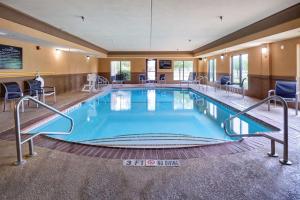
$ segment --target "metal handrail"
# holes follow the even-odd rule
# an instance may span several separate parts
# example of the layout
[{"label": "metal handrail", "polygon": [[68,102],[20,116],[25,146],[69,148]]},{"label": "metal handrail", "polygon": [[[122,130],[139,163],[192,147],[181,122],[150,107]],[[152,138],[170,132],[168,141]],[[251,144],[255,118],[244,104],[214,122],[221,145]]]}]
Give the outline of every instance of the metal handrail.
[{"label": "metal handrail", "polygon": [[202,79],[204,82],[206,78],[206,85],[205,83],[206,87],[205,85],[206,89],[207,92],[208,86],[207,81],[208,83],[208,77],[206,76],[200,76],[198,80],[199,80],[199,87],[201,84]]},{"label": "metal handrail", "polygon": [[[282,97],[278,96],[270,96],[240,112],[227,119],[223,122],[224,126],[224,130],[226,134],[227,135],[231,137],[264,137],[271,140],[271,150],[272,151],[267,154],[272,157],[276,157],[278,156],[275,152],[275,142],[277,142],[281,144],[283,144],[284,148],[283,149],[283,159],[279,160],[281,164],[289,165],[293,164],[288,159],[288,107],[287,103]],[[268,102],[275,99],[281,102],[282,102],[284,111],[283,117],[284,119],[283,128],[283,132],[284,136],[283,140],[273,137],[264,133],[246,134],[232,134],[228,131],[227,126],[227,122],[229,122],[233,119],[248,112],[253,109],[258,107],[267,102]]]},{"label": "metal handrail", "polygon": [[[54,108],[30,96],[22,96],[16,103],[14,109],[15,126],[16,136],[16,138],[17,160],[15,164],[18,165],[25,163],[25,162],[22,157],[22,144],[26,143],[27,141],[29,144],[29,156],[33,156],[37,154],[33,151],[33,138],[41,134],[61,134],[59,135],[66,134],[70,134],[72,131],[74,127],[74,123],[73,119],[65,114]],[[42,132],[32,133],[31,132],[32,136],[22,141],[21,136],[21,134],[29,134],[21,132],[20,123],[20,105],[26,100],[30,100],[43,107],[54,112],[55,113],[69,120],[71,124],[69,130],[66,132]]]},{"label": "metal handrail", "polygon": [[[98,76],[98,77],[100,80],[100,84],[108,85],[109,83],[108,79],[102,76]],[[98,81],[98,83],[99,83],[99,82]]]}]

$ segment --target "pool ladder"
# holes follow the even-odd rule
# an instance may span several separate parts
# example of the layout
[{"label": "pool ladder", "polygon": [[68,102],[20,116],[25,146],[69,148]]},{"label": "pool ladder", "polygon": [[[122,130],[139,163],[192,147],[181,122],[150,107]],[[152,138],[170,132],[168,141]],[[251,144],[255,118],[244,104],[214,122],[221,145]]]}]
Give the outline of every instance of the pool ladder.
[{"label": "pool ladder", "polygon": [[[271,96],[255,104],[240,112],[229,118],[224,121],[224,130],[227,135],[231,137],[264,137],[271,140],[271,150],[272,151],[267,154],[271,157],[278,157],[278,156],[275,151],[275,142],[277,142],[281,144],[283,144],[283,158],[279,160],[280,163],[286,165],[290,165],[293,163],[292,162],[288,160],[288,107],[287,103],[282,97],[278,96]],[[228,131],[227,126],[228,122],[229,122],[235,118],[248,112],[253,109],[258,107],[267,102],[271,101],[272,100],[277,100],[281,102],[283,106],[284,113],[283,114],[283,140],[273,137],[264,133],[248,134],[233,134]]]},{"label": "pool ladder", "polygon": [[[23,158],[22,151],[22,144],[28,142],[29,146],[29,156],[33,156],[36,155],[33,148],[33,138],[34,138],[39,135],[44,134],[48,134],[46,135],[52,134],[61,135],[70,134],[72,131],[74,127],[74,123],[72,118],[63,113],[56,109],[38,100],[30,96],[24,96],[18,100],[15,105],[14,110],[15,126],[16,140],[17,160],[14,165],[20,165],[25,163],[26,162]],[[20,121],[20,106],[25,100],[28,101],[32,101],[37,104],[47,109],[52,111],[57,114],[69,120],[70,122],[70,127],[68,131],[66,132],[47,132],[27,133],[21,132]],[[23,140],[21,136],[23,134],[31,134],[31,136]]]}]

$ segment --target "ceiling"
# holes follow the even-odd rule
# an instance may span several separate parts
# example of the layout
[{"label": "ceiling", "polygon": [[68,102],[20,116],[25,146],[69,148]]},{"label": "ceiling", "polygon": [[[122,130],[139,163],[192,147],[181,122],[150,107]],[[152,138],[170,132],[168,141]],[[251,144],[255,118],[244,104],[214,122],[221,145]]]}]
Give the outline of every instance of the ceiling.
[{"label": "ceiling", "polygon": [[[0,0],[0,2],[12,7],[33,17],[43,21],[101,47],[109,51],[191,51],[239,29],[251,24],[300,2],[300,0],[188,0],[152,0],[152,5],[150,0],[91,0],[87,1],[77,0],[22,0]],[[151,24],[151,6],[152,8],[152,27]],[[222,22],[218,16],[223,16]],[[83,21],[80,16],[84,16],[85,20]]]},{"label": "ceiling", "polygon": [[56,43],[58,42],[53,42],[41,39],[27,35],[21,33],[8,30],[0,27],[0,38],[5,38],[17,40],[26,42],[33,43],[33,44],[45,47],[59,49],[64,51],[73,52],[79,53],[87,56],[102,57],[103,57],[103,55],[95,53],[95,52],[88,51],[77,48],[75,48],[69,45],[64,45]]}]

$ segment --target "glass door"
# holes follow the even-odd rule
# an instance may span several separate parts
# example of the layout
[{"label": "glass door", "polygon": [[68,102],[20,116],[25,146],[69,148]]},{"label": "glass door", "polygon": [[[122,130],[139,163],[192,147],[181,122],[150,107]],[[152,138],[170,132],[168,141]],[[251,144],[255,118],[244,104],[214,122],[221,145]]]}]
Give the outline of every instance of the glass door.
[{"label": "glass door", "polygon": [[[240,54],[242,55],[237,55],[232,57],[231,64],[231,68],[232,82],[240,84],[241,83],[243,79],[248,77],[248,54]],[[244,83],[244,87],[247,88],[248,88],[248,79],[246,79]]]},{"label": "glass door", "polygon": [[216,59],[213,59],[209,60],[209,63],[208,76],[210,82],[215,82],[216,80]]},{"label": "glass door", "polygon": [[241,74],[240,67],[240,55],[235,55],[237,56],[233,56],[232,59],[232,82],[235,83],[240,83],[240,79],[241,75],[240,72]]},{"label": "glass door", "polygon": [[156,80],[156,69],[157,61],[156,59],[148,60],[147,58],[146,62],[147,74],[147,80]]},{"label": "glass door", "polygon": [[248,54],[245,54],[241,55],[241,81],[245,78],[247,78],[244,83],[244,87],[247,88],[248,88]]}]

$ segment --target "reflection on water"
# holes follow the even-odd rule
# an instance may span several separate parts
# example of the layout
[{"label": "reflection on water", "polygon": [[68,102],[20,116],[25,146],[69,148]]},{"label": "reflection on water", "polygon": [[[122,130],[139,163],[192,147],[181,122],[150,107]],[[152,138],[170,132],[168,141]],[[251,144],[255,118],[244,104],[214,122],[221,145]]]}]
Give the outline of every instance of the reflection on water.
[{"label": "reflection on water", "polygon": [[218,115],[217,117],[217,106],[212,103],[208,102],[207,105],[208,105],[209,113],[210,115],[216,119],[217,119]]},{"label": "reflection on water", "polygon": [[96,101],[94,101],[90,103],[88,108],[87,111],[87,116],[86,120],[88,123],[91,119],[91,117],[95,117],[97,116]]},{"label": "reflection on water", "polygon": [[[159,112],[162,116],[162,112],[183,111],[193,112],[198,115],[202,115],[205,116],[216,124],[221,128],[225,127],[223,123],[225,119],[229,118],[233,113],[227,109],[222,108],[222,107],[214,102],[208,100],[204,97],[186,90],[178,90],[162,91],[154,89],[148,89],[150,90],[137,91],[133,90],[117,91],[112,91],[110,98],[110,107],[111,111],[125,111],[130,112],[134,110],[141,109],[145,109],[150,112]],[[250,126],[248,122],[239,118],[235,118],[230,122],[230,126],[231,130],[237,134],[245,134],[254,133]],[[95,111],[95,105],[91,105],[88,116],[93,116]],[[138,105],[142,105],[146,105],[146,107],[142,106],[135,106]],[[162,106],[158,105],[162,104]],[[167,107],[170,105],[171,107]]]},{"label": "reflection on water", "polygon": [[147,90],[147,105],[148,111],[155,111],[156,107],[156,91],[154,90]]},{"label": "reflection on water", "polygon": [[249,134],[249,124],[246,122],[238,118],[234,118],[231,122],[230,125],[230,129],[234,131],[237,134]]},{"label": "reflection on water", "polygon": [[[79,141],[95,139],[120,137],[118,135],[135,134],[159,134],[163,133],[168,134],[183,134],[195,137],[213,138],[223,140],[235,140],[225,134],[223,128],[224,126],[223,121],[236,113],[227,107],[201,94],[194,93],[190,90],[172,89],[129,89],[127,90],[116,90],[106,95],[93,100],[87,101],[79,108],[74,110],[68,114],[74,119],[75,125],[73,133],[69,135],[61,135],[56,138],[66,138],[70,141]],[[251,134],[251,133],[268,131],[272,130],[242,115],[240,118],[236,118],[227,124],[235,134]],[[64,118],[59,118],[48,123],[37,131],[56,131],[67,130],[69,125]],[[172,144],[175,140],[165,141]],[[151,141],[156,144],[158,141]]]},{"label": "reflection on water", "polygon": [[129,91],[116,91],[111,93],[111,110],[115,111],[119,111],[130,110],[131,108],[131,92]]},{"label": "reflection on water", "polygon": [[194,105],[193,99],[191,97],[189,93],[185,92],[178,91],[174,91],[174,95],[173,106],[174,110],[189,110],[193,109]]}]

